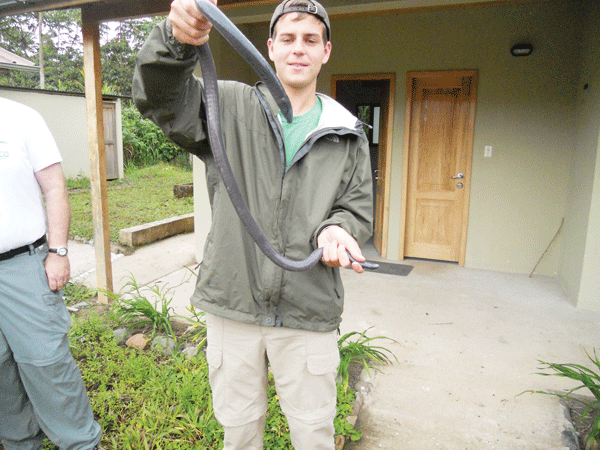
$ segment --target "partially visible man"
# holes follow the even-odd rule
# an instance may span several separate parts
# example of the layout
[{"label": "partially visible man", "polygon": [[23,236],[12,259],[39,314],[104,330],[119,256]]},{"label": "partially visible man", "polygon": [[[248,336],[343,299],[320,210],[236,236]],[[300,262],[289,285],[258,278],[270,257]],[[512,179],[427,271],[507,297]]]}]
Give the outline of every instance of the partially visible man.
[{"label": "partially visible man", "polygon": [[70,352],[68,338],[70,318],[62,299],[62,289],[69,279],[70,271],[67,247],[70,211],[66,186],[61,166],[61,156],[54,140],[42,117],[31,108],[0,97],[0,439],[6,450],[40,450],[45,436],[63,450],[87,450],[95,448],[101,437],[101,428],[94,418],[79,370]]},{"label": "partially visible man", "polygon": [[286,122],[264,84],[253,87],[234,81],[219,81],[222,129],[226,138],[225,150],[249,208],[271,245],[288,258],[299,260],[307,257],[316,247],[323,248],[323,261],[305,272],[287,272],[271,263],[258,249],[236,215],[217,170],[207,138],[204,81],[192,75],[197,59],[194,47],[208,41],[211,25],[198,9],[195,0],[173,0],[169,18],[154,29],[136,59],[133,92],[137,107],[182,148],[200,157],[206,164],[207,187],[212,207],[212,222],[192,303],[207,313],[207,357],[215,415],[224,428],[224,450],[262,450],[267,404],[267,361],[273,374],[280,404],[288,422],[292,444],[296,450],[334,450],[334,419],[336,412],[336,371],[340,360],[336,337],[345,299],[339,267],[351,266],[358,273],[364,272],[360,264],[350,262],[346,250],[358,261],[366,261],[359,247],[372,233],[372,184],[368,143],[360,121],[330,97],[316,92],[318,73],[332,54],[330,21],[325,8],[315,0],[284,0],[273,11],[267,43],[268,53],[293,108],[293,123]]}]

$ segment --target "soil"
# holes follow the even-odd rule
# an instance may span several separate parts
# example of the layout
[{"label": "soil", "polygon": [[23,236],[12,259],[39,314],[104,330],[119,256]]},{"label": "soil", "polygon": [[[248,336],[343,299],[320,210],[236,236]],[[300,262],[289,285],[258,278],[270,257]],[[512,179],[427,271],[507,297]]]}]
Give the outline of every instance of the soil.
[{"label": "soil", "polygon": [[[586,449],[585,442],[596,418],[600,413],[600,407],[592,408],[583,418],[582,415],[585,411],[587,406],[581,402],[591,403],[595,400],[593,397],[585,397],[575,396],[576,400],[570,399],[565,399],[565,402],[568,406],[574,428],[579,441],[579,445],[581,449]],[[598,446],[590,448],[597,449]]]}]

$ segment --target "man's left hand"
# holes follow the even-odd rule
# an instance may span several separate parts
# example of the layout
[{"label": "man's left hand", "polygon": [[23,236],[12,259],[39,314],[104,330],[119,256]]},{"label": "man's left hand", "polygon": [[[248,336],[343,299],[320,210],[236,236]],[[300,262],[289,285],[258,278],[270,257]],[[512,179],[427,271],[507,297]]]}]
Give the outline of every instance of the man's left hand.
[{"label": "man's left hand", "polygon": [[[330,267],[347,267],[351,265],[353,270],[357,273],[363,273],[364,269],[358,262],[363,262],[366,260],[362,253],[358,244],[352,236],[341,227],[335,225],[326,227],[320,234],[317,239],[318,247],[323,249],[323,255],[322,259],[325,264]],[[357,262],[352,263],[351,262],[346,251],[348,251]]]},{"label": "man's left hand", "polygon": [[70,264],[68,256],[59,256],[50,252],[45,261],[45,267],[50,289],[53,291],[57,291],[64,288],[70,277]]}]

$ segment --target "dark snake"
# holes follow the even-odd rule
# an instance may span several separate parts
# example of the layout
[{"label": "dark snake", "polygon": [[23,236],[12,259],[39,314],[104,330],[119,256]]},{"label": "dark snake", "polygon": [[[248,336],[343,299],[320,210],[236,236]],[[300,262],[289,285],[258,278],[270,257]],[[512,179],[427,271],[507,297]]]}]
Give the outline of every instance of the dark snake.
[{"label": "dark snake", "polygon": [[[252,216],[240,191],[224,149],[220,119],[217,77],[214,61],[208,43],[206,43],[196,48],[204,80],[206,104],[207,129],[214,159],[222,179],[235,210],[246,229],[262,252],[276,265],[290,271],[304,271],[313,267],[322,257],[324,249],[320,248],[313,251],[305,260],[299,261],[290,259],[280,254],[269,242]],[[253,45],[241,32],[217,7],[207,0],[196,0],[197,7],[213,26],[246,61],[251,66],[267,87],[281,111],[286,121],[291,122],[293,118],[293,111],[289,98],[271,66]],[[378,264],[367,262],[362,263],[357,261],[348,253],[351,262],[358,262],[364,268],[373,270],[379,268]]]}]

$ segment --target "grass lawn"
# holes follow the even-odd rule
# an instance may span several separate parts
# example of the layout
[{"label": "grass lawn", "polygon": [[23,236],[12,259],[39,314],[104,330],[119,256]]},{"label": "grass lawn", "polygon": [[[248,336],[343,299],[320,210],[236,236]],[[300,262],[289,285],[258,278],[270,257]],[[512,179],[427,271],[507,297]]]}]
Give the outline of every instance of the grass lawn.
[{"label": "grass lawn", "polygon": [[[111,242],[118,243],[118,237],[120,229],[168,218],[193,212],[193,197],[177,199],[173,193],[173,185],[178,184],[191,183],[193,178],[192,170],[165,164],[158,164],[142,168],[131,168],[127,170],[123,180],[108,181],[108,210]],[[93,239],[92,209],[89,179],[85,178],[67,179],[71,209],[71,222],[70,233],[71,237],[79,236],[87,240]]]}]

